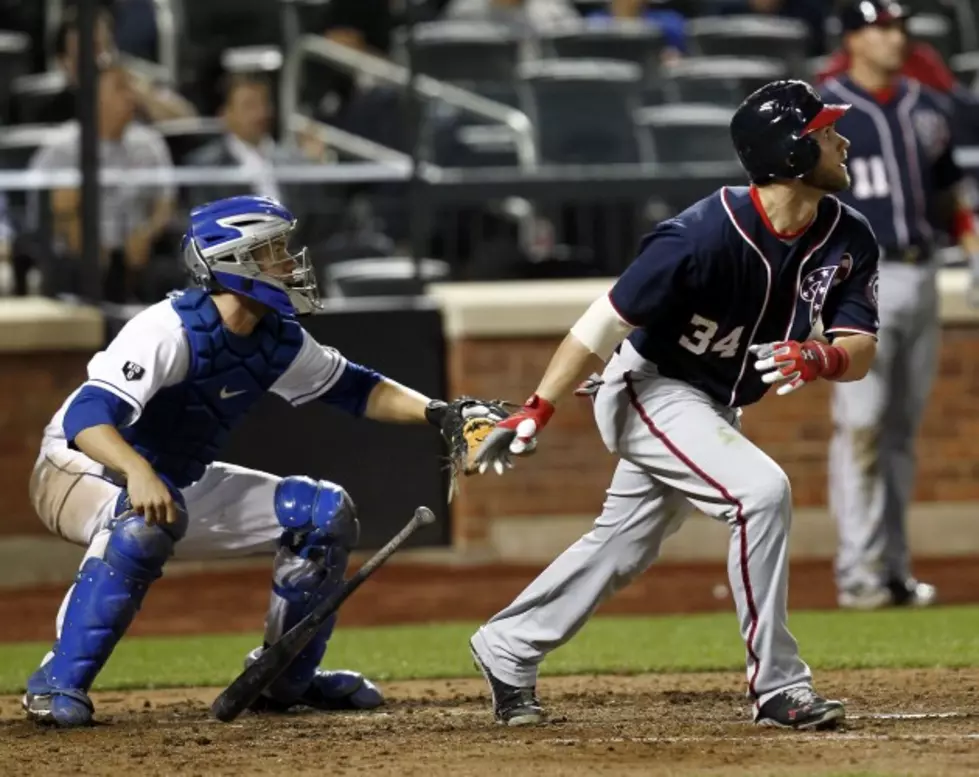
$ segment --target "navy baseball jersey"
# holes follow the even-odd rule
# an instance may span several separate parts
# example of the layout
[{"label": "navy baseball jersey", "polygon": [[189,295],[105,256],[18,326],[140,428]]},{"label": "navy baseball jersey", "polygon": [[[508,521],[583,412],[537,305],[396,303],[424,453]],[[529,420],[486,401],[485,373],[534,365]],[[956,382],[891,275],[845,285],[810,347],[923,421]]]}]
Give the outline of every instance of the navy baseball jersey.
[{"label": "navy baseball jersey", "polygon": [[949,111],[946,98],[913,80],[901,79],[895,88],[884,94],[873,95],[858,86],[845,75],[824,83],[819,91],[824,100],[848,103],[853,107],[835,123],[837,131],[849,140],[848,163],[852,184],[849,190],[839,195],[841,200],[859,210],[869,221],[885,254],[915,246],[920,247],[922,261],[930,258],[935,229],[943,230],[948,227],[939,223],[935,195],[960,181],[963,175],[953,158]]},{"label": "navy baseball jersey", "polygon": [[665,376],[687,382],[726,406],[741,407],[760,400],[769,387],[749,364],[749,345],[808,338],[820,316],[827,336],[849,333],[877,334],[877,279],[879,248],[868,222],[858,213],[832,196],[822,198],[815,218],[805,230],[794,235],[777,235],[765,215],[753,187],[725,187],[660,225],[642,240],[639,254],[610,290],[610,300],[622,318],[638,328],[628,337],[633,346]]}]

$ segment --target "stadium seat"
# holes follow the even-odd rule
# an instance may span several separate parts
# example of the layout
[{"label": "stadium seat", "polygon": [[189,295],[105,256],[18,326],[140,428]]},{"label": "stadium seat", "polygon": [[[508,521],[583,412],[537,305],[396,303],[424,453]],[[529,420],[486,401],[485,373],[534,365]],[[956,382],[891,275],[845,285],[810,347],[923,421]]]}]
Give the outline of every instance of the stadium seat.
[{"label": "stadium seat", "polygon": [[785,64],[776,60],[739,57],[687,57],[663,68],[662,89],[667,102],[716,104],[735,107],[748,95],[772,80],[786,77],[788,73]]},{"label": "stadium seat", "polygon": [[404,256],[366,258],[337,262],[324,269],[324,287],[330,297],[401,296],[417,296],[423,293],[426,284],[448,279],[451,271],[447,262],[431,259],[421,259],[418,268],[412,258]]},{"label": "stadium seat", "polygon": [[665,40],[661,30],[641,20],[613,19],[604,20],[584,20],[579,23],[555,26],[542,35],[541,42],[549,56],[574,59],[607,59],[632,62],[641,67],[647,83],[652,81],[659,69],[660,56],[665,46]]},{"label": "stadium seat", "polygon": [[9,115],[11,84],[18,77],[30,73],[32,52],[30,37],[24,33],[0,30],[0,119],[7,120]]},{"label": "stadium seat", "polygon": [[[524,55],[521,40],[508,25],[485,22],[443,20],[414,25],[411,55],[414,70],[436,79],[479,90],[477,85],[485,82],[502,83],[512,81],[517,67]],[[396,58],[407,67],[409,53],[406,29],[402,28],[395,35]]]},{"label": "stadium seat", "polygon": [[221,55],[221,63],[224,71],[230,73],[259,74],[263,73],[272,74],[280,71],[283,63],[283,57],[281,49],[276,46],[245,46],[225,49]]},{"label": "stadium seat", "polygon": [[428,161],[443,167],[483,167],[518,166],[520,162],[513,134],[507,127],[471,117],[451,106],[434,103],[428,106],[423,133],[423,145]]},{"label": "stadium seat", "polygon": [[61,130],[61,125],[41,124],[32,124],[7,127],[0,129],[0,169],[9,170],[23,170],[28,166],[35,153]]},{"label": "stadium seat", "polygon": [[178,166],[184,165],[189,154],[209,143],[221,137],[224,133],[224,128],[222,122],[216,118],[193,117],[159,122],[154,125],[162,134],[171,154],[174,164]]},{"label": "stadium seat", "polygon": [[68,83],[64,74],[59,71],[47,72],[20,76],[11,82],[11,119],[14,124],[34,124],[41,123],[53,100],[68,90]]},{"label": "stadium seat", "polygon": [[693,51],[703,56],[746,57],[761,56],[785,62],[790,74],[799,75],[804,73],[806,52],[808,47],[808,29],[802,21],[780,17],[759,15],[747,16],[735,16],[709,16],[691,19],[688,24],[687,29]]},{"label": "stadium seat", "polygon": [[649,159],[651,155],[647,140],[634,126],[633,115],[640,106],[642,71],[637,64],[607,60],[542,60],[526,63],[520,67],[518,84],[523,109],[534,124],[539,160],[544,165],[639,163]]},{"label": "stadium seat", "polygon": [[912,16],[907,23],[909,33],[913,38],[932,45],[942,56],[946,63],[961,50],[957,35],[953,31],[953,26],[950,20],[945,16],[936,14],[918,14]]},{"label": "stadium seat", "polygon": [[733,111],[722,106],[695,104],[673,104],[641,109],[636,115],[636,123],[649,134],[658,162],[737,161],[732,147],[729,127]]},{"label": "stadium seat", "polygon": [[950,68],[960,81],[964,84],[967,89],[974,91],[979,87],[979,51],[972,51],[955,55],[950,59],[949,64]]}]

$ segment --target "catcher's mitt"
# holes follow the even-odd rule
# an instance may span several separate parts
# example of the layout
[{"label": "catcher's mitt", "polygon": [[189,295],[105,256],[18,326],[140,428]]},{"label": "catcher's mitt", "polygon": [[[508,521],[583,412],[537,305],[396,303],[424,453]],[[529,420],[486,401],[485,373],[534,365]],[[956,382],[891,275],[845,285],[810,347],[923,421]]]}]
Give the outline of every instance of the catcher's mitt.
[{"label": "catcher's mitt", "polygon": [[448,465],[450,469],[451,479],[449,499],[454,495],[457,477],[460,472],[468,476],[477,470],[474,460],[474,454],[488,434],[493,430],[497,423],[510,415],[510,408],[517,408],[515,404],[499,400],[485,400],[467,396],[462,396],[447,402],[435,400],[426,407],[426,417],[430,423],[438,427],[448,447]]}]

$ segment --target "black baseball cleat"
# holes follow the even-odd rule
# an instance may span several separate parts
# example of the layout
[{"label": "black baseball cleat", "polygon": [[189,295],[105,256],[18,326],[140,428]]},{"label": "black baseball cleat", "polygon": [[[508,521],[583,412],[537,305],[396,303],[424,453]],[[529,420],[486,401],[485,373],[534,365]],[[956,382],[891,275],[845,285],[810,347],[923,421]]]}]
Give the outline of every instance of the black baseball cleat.
[{"label": "black baseball cleat", "polygon": [[771,697],[759,708],[755,720],[755,724],[800,730],[822,730],[835,728],[845,716],[844,705],[838,701],[825,699],[808,686],[800,686],[785,690]]},{"label": "black baseball cleat", "polygon": [[481,672],[486,680],[490,690],[496,722],[509,726],[518,726],[535,725],[543,721],[544,713],[536,694],[536,687],[522,688],[507,684],[494,676],[479,657],[471,641],[470,649],[476,666]]},{"label": "black baseball cleat", "polygon": [[888,582],[887,587],[891,594],[894,605],[900,607],[926,607],[934,605],[937,599],[937,589],[931,584],[920,582],[912,577],[905,579],[893,579]]}]

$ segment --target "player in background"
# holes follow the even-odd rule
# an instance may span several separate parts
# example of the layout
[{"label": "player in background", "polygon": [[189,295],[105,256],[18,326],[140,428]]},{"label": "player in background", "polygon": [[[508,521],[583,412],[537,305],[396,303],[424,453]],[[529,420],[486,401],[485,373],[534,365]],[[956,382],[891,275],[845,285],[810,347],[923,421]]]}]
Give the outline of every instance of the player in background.
[{"label": "player in background", "polygon": [[[273,199],[243,195],[194,208],[183,244],[185,261],[198,288],[177,293],[137,314],[88,365],[88,379],[67,398],[46,428],[30,485],[32,504],[49,530],[88,549],[56,620],[56,643],[29,679],[23,703],[29,718],[67,728],[91,724],[94,710],[88,691],[170,556],[187,559],[274,553],[271,600],[265,625],[265,645],[273,643],[342,582],[350,553],[358,541],[359,525],[352,497],[339,485],[302,476],[279,477],[214,460],[232,428],[267,390],[297,406],[317,400],[354,415],[384,422],[443,424],[447,403],[430,399],[317,343],[295,319],[318,306],[315,276],[305,251],[290,253],[287,242],[297,223],[290,212]],[[299,703],[319,709],[371,709],[383,703],[379,688],[356,672],[319,670],[335,621],[335,615],[252,708],[279,712]],[[309,445],[330,444],[311,437]]]},{"label": "player in background", "polygon": [[936,233],[949,232],[975,263],[979,256],[979,241],[961,170],[953,159],[948,98],[900,74],[908,41],[904,25],[909,12],[898,3],[864,0],[845,4],[840,14],[850,66],[846,74],[826,80],[819,88],[824,99],[850,103],[854,107],[839,121],[838,128],[850,141],[851,188],[840,199],[864,214],[880,241],[880,343],[871,372],[863,382],[835,385],[832,406],[834,433],[830,449],[829,505],[840,529],[836,571],[839,605],[865,609],[894,605],[928,606],[936,600],[936,588],[912,578],[906,530],[907,512],[915,484],[915,440],[936,371],[940,334]]},{"label": "player in background", "polygon": [[[557,349],[537,389],[522,408],[491,431],[476,456],[480,467],[504,468],[508,457],[532,450],[560,400],[569,394],[588,364],[608,361],[600,378],[595,374],[578,391],[592,396],[602,442],[620,460],[594,528],[562,554],[506,608],[483,625],[471,639],[471,649],[489,684],[497,719],[510,725],[536,724],[544,715],[536,694],[537,667],[547,654],[573,637],[602,601],[650,567],[665,539],[679,529],[691,506],[730,526],[729,579],[746,648],[748,689],[756,723],[802,729],[831,727],[844,717],[844,705],[815,693],[810,672],[787,625],[788,537],[792,511],[790,483],[782,468],[740,432],[740,409],[761,399],[773,385],[783,395],[816,380],[858,381],[867,373],[876,351],[877,242],[865,219],[831,195],[848,188],[847,141],[834,128],[849,106],[826,104],[802,81],[779,81],[754,92],[736,111],[730,126],[735,147],[753,185],[723,188],[658,226],[641,242],[638,256],[605,294],[590,306]],[[808,339],[820,315],[833,344]]]}]

